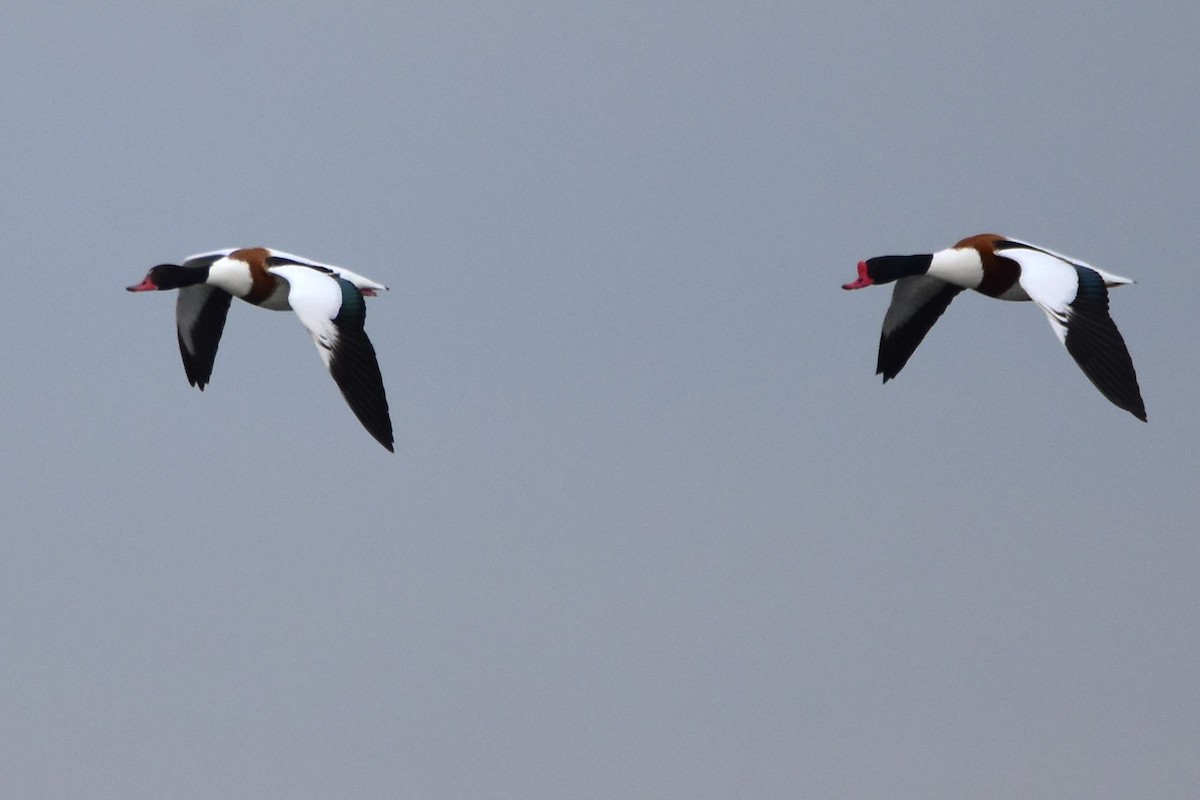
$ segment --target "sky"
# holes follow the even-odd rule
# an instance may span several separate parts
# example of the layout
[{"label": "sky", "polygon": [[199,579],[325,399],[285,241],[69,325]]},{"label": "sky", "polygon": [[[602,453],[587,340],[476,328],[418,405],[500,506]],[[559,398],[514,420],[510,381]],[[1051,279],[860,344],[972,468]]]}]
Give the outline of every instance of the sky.
[{"label": "sky", "polygon": [[[1089,798],[1200,796],[1200,508],[1193,230],[1197,217],[1200,5],[1039,2],[918,4],[865,0],[830,3],[321,2],[17,3],[0,10],[0,238],[6,258],[0,400],[0,796],[31,798]],[[962,294],[894,382],[872,374],[888,288],[842,292],[860,258],[934,251],[982,231],[1025,239],[1138,281],[1111,294],[1112,311],[1137,368],[1150,423],[1114,408],[1081,374],[1036,307]],[[176,348],[173,295],[125,293],[152,265],[215,249],[264,245],[346,267],[391,287],[368,303],[367,331],[379,355],[397,440],[390,455],[353,418],[295,316],[234,304],[208,389],[189,388]]]}]

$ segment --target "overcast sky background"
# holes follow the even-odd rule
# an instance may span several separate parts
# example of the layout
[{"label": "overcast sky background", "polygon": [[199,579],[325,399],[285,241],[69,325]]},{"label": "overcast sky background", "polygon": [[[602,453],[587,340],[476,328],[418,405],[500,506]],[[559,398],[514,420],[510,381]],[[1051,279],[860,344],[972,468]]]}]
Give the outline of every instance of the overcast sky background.
[{"label": "overcast sky background", "polygon": [[[902,3],[260,3],[9,3],[0,14],[0,232],[5,260],[0,431],[0,796],[30,798],[1194,798],[1200,795],[1200,522],[1196,276],[1200,7],[1192,0],[1148,5],[1026,2]],[[1113,313],[1138,367],[1149,425],[1110,405],[1078,370],[1036,307],[962,295],[894,383],[872,375],[888,289],[843,293],[862,257],[936,250],[984,230],[1027,239],[1139,281],[1112,294]],[[296,318],[234,304],[209,388],[189,388],[174,341],[174,294],[126,294],[151,265],[215,248],[266,245],[347,267],[391,286],[367,310],[397,433],[391,456],[356,423]]]}]

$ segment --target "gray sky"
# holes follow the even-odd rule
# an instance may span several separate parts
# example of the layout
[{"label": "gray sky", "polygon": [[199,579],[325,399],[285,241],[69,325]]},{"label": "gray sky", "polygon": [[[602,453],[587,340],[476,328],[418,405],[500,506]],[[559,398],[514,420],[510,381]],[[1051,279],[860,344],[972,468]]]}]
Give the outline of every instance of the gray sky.
[{"label": "gray sky", "polygon": [[[1200,795],[1200,572],[1195,275],[1199,8],[1195,3],[1117,4],[839,2],[814,9],[800,3],[213,3],[9,3],[0,15],[0,135],[5,272],[0,489],[0,796],[32,798],[1193,798]],[[961,296],[895,382],[882,387],[872,371],[888,290],[841,292],[862,257],[936,250],[983,230],[1020,237],[1138,280],[1111,300],[1141,378],[1149,425],[1111,406],[1078,370],[1035,306]],[[397,454],[387,455],[353,419],[296,318],[235,304],[208,390],[188,387],[173,335],[173,296],[125,293],[150,265],[219,247],[267,245],[347,267],[393,287],[369,304],[368,322],[392,405]]]}]

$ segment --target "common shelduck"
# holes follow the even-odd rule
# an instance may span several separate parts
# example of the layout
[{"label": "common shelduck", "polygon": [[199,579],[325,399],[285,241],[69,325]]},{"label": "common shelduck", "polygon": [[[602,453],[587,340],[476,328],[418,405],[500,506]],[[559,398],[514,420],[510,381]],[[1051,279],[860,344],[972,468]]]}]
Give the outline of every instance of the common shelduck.
[{"label": "common shelduck", "polygon": [[179,289],[176,305],[177,338],[188,381],[203,390],[209,380],[232,297],[268,309],[294,311],[313,338],[320,355],[353,412],[369,433],[388,450],[393,452],[393,434],[387,401],[375,351],[365,332],[365,298],[388,288],[343,268],[316,262],[265,247],[222,250],[191,256],[180,264],[163,264],[151,268],[142,283],[126,288],[132,292]]},{"label": "common shelduck", "polygon": [[858,263],[858,278],[842,287],[848,290],[895,282],[892,299],[883,322],[876,369],[885,382],[896,376],[955,296],[964,289],[972,289],[993,298],[1018,301],[1033,300],[1045,313],[1054,331],[1086,375],[1107,399],[1144,422],[1147,418],[1133,363],[1123,338],[1109,315],[1108,288],[1133,283],[1130,279],[1110,274],[1086,263],[1028,243],[994,234],[981,234],[966,238],[952,247],[932,254],[879,256]]}]

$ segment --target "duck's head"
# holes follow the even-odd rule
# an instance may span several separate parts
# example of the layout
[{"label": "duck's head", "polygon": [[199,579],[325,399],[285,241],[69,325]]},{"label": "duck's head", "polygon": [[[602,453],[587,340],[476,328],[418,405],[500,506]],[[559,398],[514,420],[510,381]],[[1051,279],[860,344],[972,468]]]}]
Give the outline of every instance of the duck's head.
[{"label": "duck's head", "polygon": [[850,283],[844,284],[842,288],[847,290],[860,289],[872,285],[889,283],[904,277],[925,274],[928,270],[933,256],[929,254],[897,256],[893,255],[876,257],[857,263],[858,277]]},{"label": "duck's head", "polygon": [[162,264],[151,268],[142,282],[136,285],[127,287],[127,291],[134,292],[177,289],[182,287],[204,282],[207,278],[207,270],[188,268],[179,265],[169,264]]}]

